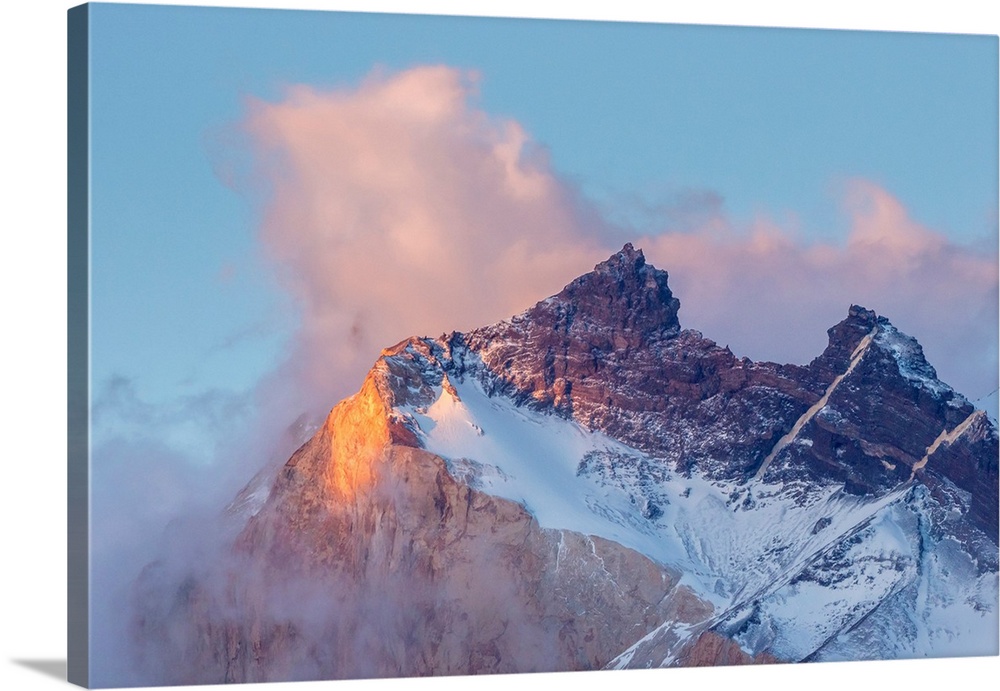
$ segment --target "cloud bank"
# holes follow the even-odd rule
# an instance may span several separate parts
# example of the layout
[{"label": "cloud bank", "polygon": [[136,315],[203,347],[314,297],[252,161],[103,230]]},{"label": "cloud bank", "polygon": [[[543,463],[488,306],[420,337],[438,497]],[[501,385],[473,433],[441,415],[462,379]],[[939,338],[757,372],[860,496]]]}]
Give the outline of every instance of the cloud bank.
[{"label": "cloud bank", "polygon": [[845,317],[849,304],[860,304],[888,317],[898,328],[918,338],[940,377],[973,399],[997,388],[998,265],[996,252],[979,252],[957,245],[911,218],[900,201],[870,181],[854,180],[846,184],[843,205],[849,220],[849,231],[841,244],[807,243],[790,231],[766,220],[757,220],[742,229],[718,217],[702,230],[691,233],[661,233],[641,241],[651,262],[669,269],[674,290],[682,300],[682,322],[731,347],[739,355],[782,362],[807,363],[826,346],[826,329]]},{"label": "cloud bank", "polygon": [[596,220],[588,216],[573,189],[553,173],[543,152],[517,122],[493,117],[474,106],[477,75],[441,66],[416,68],[393,76],[376,72],[356,89],[321,92],[306,86],[293,87],[281,103],[251,102],[245,126],[256,146],[257,174],[265,179],[272,193],[259,234],[269,257],[281,266],[284,283],[297,297],[303,311],[297,351],[292,356],[297,378],[313,390],[342,395],[355,391],[381,349],[412,335],[436,335],[500,320],[553,293],[606,256]]},{"label": "cloud bank", "polygon": [[[543,150],[516,121],[494,117],[475,106],[478,75],[444,66],[430,66],[392,74],[376,70],[359,87],[320,91],[307,86],[291,87],[281,102],[250,101],[244,127],[254,144],[255,172],[271,191],[260,230],[261,241],[303,309],[301,330],[286,373],[327,406],[355,390],[380,349],[406,337],[466,329],[502,319],[553,293],[620,247],[623,230],[602,218],[550,166]],[[712,192],[708,208],[678,208],[671,226],[645,228],[634,241],[654,264],[671,272],[671,284],[682,302],[681,322],[731,346],[735,352],[756,358],[805,363],[825,347],[825,330],[845,316],[849,305],[856,302],[885,315],[919,339],[944,378],[973,398],[995,388],[997,376],[997,256],[995,246],[983,254],[960,246],[911,218],[900,201],[874,183],[856,179],[845,186],[844,205],[850,232],[840,244],[812,244],[794,230],[761,218],[741,225],[725,217],[721,198]]]}]

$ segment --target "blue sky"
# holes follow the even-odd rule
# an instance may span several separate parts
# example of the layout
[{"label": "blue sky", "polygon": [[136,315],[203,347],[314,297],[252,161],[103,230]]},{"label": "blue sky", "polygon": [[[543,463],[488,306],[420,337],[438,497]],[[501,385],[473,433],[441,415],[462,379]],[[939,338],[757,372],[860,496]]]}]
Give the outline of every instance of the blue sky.
[{"label": "blue sky", "polygon": [[94,383],[98,388],[118,375],[132,380],[145,399],[162,403],[209,388],[246,389],[279,363],[296,321],[296,305],[276,285],[255,233],[266,199],[224,184],[218,171],[239,163],[246,150],[231,128],[244,117],[247,96],[277,102],[290,84],[309,84],[321,89],[354,89],[376,65],[391,73],[424,64],[446,64],[480,73],[476,105],[487,113],[516,120],[547,153],[553,170],[614,222],[623,235],[659,232],[678,199],[711,200],[737,223],[762,214],[791,221],[801,239],[838,242],[847,231],[838,193],[844,181],[858,176],[873,181],[901,200],[913,218],[959,243],[996,245],[997,47],[996,37],[654,25],[645,24],[218,9],[99,4],[92,7]]}]

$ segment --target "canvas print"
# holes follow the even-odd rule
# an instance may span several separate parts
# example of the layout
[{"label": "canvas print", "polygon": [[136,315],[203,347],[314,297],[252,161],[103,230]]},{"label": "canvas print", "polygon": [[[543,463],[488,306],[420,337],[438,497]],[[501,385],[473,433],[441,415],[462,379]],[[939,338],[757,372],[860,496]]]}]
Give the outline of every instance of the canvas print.
[{"label": "canvas print", "polygon": [[70,679],[97,688],[998,655],[998,320],[997,37],[114,4],[95,3],[70,10]]}]

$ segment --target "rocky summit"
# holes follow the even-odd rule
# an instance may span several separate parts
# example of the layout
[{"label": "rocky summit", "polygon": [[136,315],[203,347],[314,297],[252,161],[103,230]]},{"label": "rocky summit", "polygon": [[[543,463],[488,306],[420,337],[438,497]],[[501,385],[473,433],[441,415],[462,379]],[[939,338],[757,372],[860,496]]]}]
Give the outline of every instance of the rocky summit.
[{"label": "rocky summit", "polygon": [[281,467],[256,477],[226,511],[227,548],[214,562],[191,568],[165,562],[151,564],[136,584],[135,638],[146,674],[164,684],[343,678],[997,654],[998,600],[998,436],[992,420],[938,378],[917,342],[871,310],[851,305],[844,320],[830,328],[828,347],[806,366],[750,361],[681,326],[666,272],[647,264],[641,251],[628,246],[535,307],[497,324],[437,338],[411,338],[381,352],[358,393],[336,405],[320,429]]}]

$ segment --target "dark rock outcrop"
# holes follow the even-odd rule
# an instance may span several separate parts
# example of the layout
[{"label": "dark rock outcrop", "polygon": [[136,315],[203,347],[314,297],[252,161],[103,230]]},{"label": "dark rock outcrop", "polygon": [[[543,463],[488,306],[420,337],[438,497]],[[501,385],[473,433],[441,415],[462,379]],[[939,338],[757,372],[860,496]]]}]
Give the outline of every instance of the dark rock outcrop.
[{"label": "dark rock outcrop", "polygon": [[[725,480],[747,480],[767,467],[771,481],[799,479],[842,483],[849,493],[874,495],[906,481],[940,433],[954,429],[975,411],[971,404],[938,379],[916,342],[873,311],[852,304],[844,321],[828,329],[829,343],[823,353],[804,367],[740,359],[696,331],[680,330],[677,301],[667,286],[667,274],[646,264],[642,252],[628,246],[559,293],[508,321],[425,345],[442,351],[445,367],[464,376],[465,361],[452,362],[447,353],[465,348],[482,361],[479,370],[485,385],[524,404],[553,411],[608,434],[671,465]],[[996,478],[995,427],[990,430],[969,430],[986,441],[976,449],[982,476],[975,488],[980,527],[995,536]],[[954,480],[968,475],[971,462],[966,453],[964,469],[945,462],[939,471]],[[795,428],[795,444],[779,444]],[[959,486],[973,488],[966,479]]]}]

